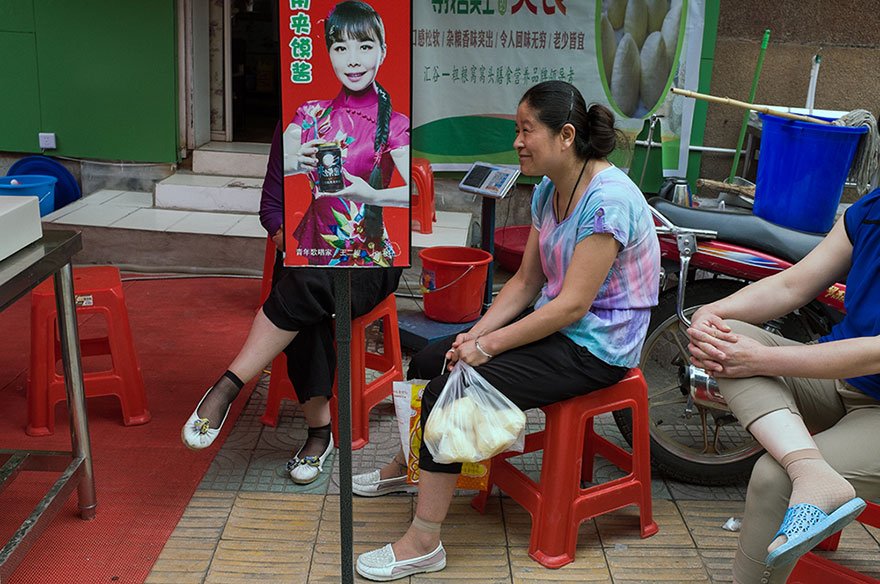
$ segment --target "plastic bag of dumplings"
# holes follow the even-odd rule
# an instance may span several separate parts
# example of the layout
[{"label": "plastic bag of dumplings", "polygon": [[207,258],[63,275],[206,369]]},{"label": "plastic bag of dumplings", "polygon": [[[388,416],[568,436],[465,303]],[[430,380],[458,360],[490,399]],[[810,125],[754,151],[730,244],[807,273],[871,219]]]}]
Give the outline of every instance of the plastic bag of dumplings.
[{"label": "plastic bag of dumplings", "polygon": [[423,438],[435,461],[442,464],[457,462],[476,462],[488,459],[504,451],[523,451],[526,416],[518,407],[467,364],[459,360],[454,367],[427,421]]}]

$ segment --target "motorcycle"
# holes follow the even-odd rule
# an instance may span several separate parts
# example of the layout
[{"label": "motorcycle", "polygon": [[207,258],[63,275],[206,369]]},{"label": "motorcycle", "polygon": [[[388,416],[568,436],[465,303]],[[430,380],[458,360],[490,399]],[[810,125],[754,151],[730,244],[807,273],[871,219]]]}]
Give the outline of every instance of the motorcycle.
[{"label": "motorcycle", "polygon": [[[748,284],[786,269],[809,253],[825,236],[796,231],[770,223],[754,215],[748,209],[708,210],[678,205],[660,197],[649,199],[661,247],[662,277],[659,304],[653,311],[641,357],[640,367],[648,383],[652,462],[666,476],[686,482],[705,485],[731,484],[746,479],[763,451],[751,435],[738,423],[718,390],[715,380],[703,370],[690,364],[685,330],[689,324],[688,318],[701,306],[728,296]],[[763,324],[766,330],[803,342],[815,341],[842,319],[845,284],[837,282],[812,302],[788,315]],[[631,443],[632,427],[629,409],[614,413],[616,424],[627,441]]]}]

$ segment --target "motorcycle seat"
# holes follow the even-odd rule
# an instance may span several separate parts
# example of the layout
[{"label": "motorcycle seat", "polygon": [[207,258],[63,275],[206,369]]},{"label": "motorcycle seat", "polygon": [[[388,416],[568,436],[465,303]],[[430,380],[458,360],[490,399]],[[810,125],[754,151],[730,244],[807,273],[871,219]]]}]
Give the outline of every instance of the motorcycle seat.
[{"label": "motorcycle seat", "polygon": [[804,232],[786,228],[769,222],[752,214],[734,211],[704,210],[677,205],[660,197],[652,197],[648,203],[677,226],[685,228],[710,230],[718,232],[717,240],[753,248],[793,263],[799,261],[824,239],[824,235]]}]

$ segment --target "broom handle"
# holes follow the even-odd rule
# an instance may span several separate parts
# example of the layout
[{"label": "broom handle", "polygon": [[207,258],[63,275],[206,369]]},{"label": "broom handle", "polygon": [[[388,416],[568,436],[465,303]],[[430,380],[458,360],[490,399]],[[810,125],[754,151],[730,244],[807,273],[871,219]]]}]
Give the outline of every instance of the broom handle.
[{"label": "broom handle", "polygon": [[789,119],[826,125],[833,125],[829,121],[807,116],[772,109],[765,106],[759,106],[745,102],[725,97],[718,97],[677,88],[670,88],[673,93],[687,97],[717,103],[729,105],[746,109],[750,109],[761,113]]},{"label": "broom handle", "polygon": [[[769,41],[771,29],[766,29],[763,36],[749,97],[748,103],[753,104],[755,100],[757,87],[763,64],[765,54]],[[735,153],[728,180],[732,183],[738,167],[748,123],[749,115],[749,111],[744,111],[743,115]]]}]

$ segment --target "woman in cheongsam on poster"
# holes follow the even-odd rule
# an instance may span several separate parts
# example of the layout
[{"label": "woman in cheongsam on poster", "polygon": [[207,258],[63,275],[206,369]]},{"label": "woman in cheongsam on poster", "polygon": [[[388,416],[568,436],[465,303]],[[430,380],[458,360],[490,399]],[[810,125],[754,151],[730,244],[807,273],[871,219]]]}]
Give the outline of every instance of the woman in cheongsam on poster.
[{"label": "woman in cheongsam on poster", "polygon": [[[409,121],[406,115],[393,111],[390,96],[375,80],[386,53],[384,27],[380,16],[367,3],[350,1],[336,5],[325,26],[326,42],[334,72],[343,87],[334,99],[308,100],[298,108],[293,120],[284,132],[284,175],[306,173],[309,177],[313,200],[293,234],[299,244],[295,254],[307,257],[310,264],[390,267],[399,250],[388,238],[382,218],[382,206],[409,206],[409,186],[388,188],[394,169],[407,181],[409,174]],[[321,193],[317,170],[318,146],[333,142],[341,148],[344,189],[331,193]]]}]

